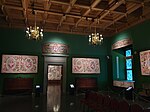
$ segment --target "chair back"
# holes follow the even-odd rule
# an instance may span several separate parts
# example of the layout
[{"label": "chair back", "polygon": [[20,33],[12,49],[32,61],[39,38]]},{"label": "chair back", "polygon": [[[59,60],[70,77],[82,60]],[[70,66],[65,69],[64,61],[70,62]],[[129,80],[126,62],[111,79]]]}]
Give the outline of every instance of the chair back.
[{"label": "chair back", "polygon": [[104,96],[102,94],[98,93],[97,96],[97,103],[100,105],[104,104],[103,103]]},{"label": "chair back", "polygon": [[134,103],[136,104],[131,104],[130,111],[133,112],[143,112],[143,107],[141,105]]},{"label": "chair back", "polygon": [[125,100],[121,100],[119,103],[118,112],[129,112],[130,108],[130,104]]},{"label": "chair back", "polygon": [[110,96],[109,95],[105,95],[103,101],[103,106],[109,106],[110,104]]},{"label": "chair back", "polygon": [[150,112],[150,109],[144,109],[144,111],[142,112]]},{"label": "chair back", "polygon": [[119,107],[119,103],[118,99],[114,98],[112,98],[110,102],[110,108],[112,112],[117,112]]}]

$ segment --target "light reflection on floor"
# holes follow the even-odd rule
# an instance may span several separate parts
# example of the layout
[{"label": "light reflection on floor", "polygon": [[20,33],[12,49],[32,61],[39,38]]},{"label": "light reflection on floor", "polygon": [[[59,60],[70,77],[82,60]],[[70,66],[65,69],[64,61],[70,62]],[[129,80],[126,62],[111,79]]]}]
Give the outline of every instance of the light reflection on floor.
[{"label": "light reflection on floor", "polygon": [[58,112],[60,107],[61,99],[61,86],[57,84],[58,85],[50,85],[49,83],[47,90],[47,106],[48,110],[56,112]]},{"label": "light reflection on floor", "polygon": [[0,97],[0,112],[82,112],[81,105],[80,105],[78,97],[74,95],[66,94],[61,94],[61,90],[59,86],[48,86],[48,90],[47,95],[37,94],[39,95],[33,94],[24,94],[8,95],[4,95]]}]

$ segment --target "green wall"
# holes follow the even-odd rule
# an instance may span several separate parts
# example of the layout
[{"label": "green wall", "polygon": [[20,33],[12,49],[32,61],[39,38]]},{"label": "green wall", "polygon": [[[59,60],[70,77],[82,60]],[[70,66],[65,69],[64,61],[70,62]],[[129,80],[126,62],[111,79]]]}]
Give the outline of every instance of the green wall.
[{"label": "green wall", "polygon": [[[34,79],[34,83],[33,88],[35,84],[40,84],[42,83],[43,73],[43,56],[41,54],[41,43],[37,41],[29,40],[25,37],[25,32],[24,30],[12,29],[1,29],[0,32],[1,37],[0,40],[0,64],[2,60],[2,54],[14,54],[19,55],[17,54],[30,55],[35,55],[39,57],[38,61],[39,59],[38,73],[32,74],[8,74],[10,73],[4,74],[0,73],[0,92],[2,95],[3,91],[3,82],[4,78],[15,78],[19,77],[28,78],[32,78]],[[0,65],[1,67],[1,63]]]},{"label": "green wall", "polygon": [[[122,66],[126,64],[125,63],[124,52],[120,49],[116,49],[118,50],[113,50],[112,53],[113,67],[113,79],[115,80],[125,80],[125,66]],[[116,57],[118,57],[119,71],[119,79],[117,77],[117,68]]]},{"label": "green wall", "polygon": [[[108,46],[110,42],[110,38],[104,38],[104,43],[100,46],[92,46],[88,44],[88,36],[78,35],[69,34],[55,33],[45,32],[44,35],[44,39],[39,41],[32,40],[28,40],[25,36],[25,30],[19,29],[7,29],[1,28],[0,32],[1,36],[0,41],[0,64],[2,60],[2,54],[13,54],[20,55],[18,54],[29,55],[35,55],[39,57],[38,72],[39,73],[33,74],[0,74],[0,92],[2,95],[3,91],[3,79],[5,78],[12,77],[10,78],[22,77],[26,78],[31,77],[34,79],[34,87],[36,83],[37,84],[43,84],[44,64],[44,58],[42,55],[42,44],[46,42],[54,42],[66,44],[69,46],[69,56],[67,62],[67,85],[66,85],[68,88],[70,83],[74,83],[75,79],[75,77],[95,77],[98,79],[98,83],[99,89],[103,89],[107,87],[109,82],[108,80],[110,76],[109,76],[107,71],[108,61],[107,56],[110,52],[108,51],[110,50]],[[71,67],[71,61],[72,57],[93,57],[100,58],[101,72],[100,74],[96,75],[90,75],[84,74],[86,75],[76,74],[72,74]],[[0,66],[1,68],[1,63]]]},{"label": "green wall", "polygon": [[[144,83],[150,83],[149,80],[150,80],[150,76],[145,76],[141,75],[140,62],[140,58],[139,53],[140,51],[149,50],[150,48],[150,36],[149,38],[150,34],[149,32],[150,26],[150,20],[148,20],[140,24],[130,28],[129,29],[117,34],[118,35],[113,36],[111,41],[111,45],[119,40],[121,40],[125,38],[131,38],[133,41],[133,77],[135,81],[135,87],[138,88],[136,89],[141,88],[143,82]],[[113,74],[115,74],[115,68],[113,64]],[[114,52],[116,51],[112,51],[112,57],[115,56]],[[111,62],[114,62],[114,58],[113,61]]]}]

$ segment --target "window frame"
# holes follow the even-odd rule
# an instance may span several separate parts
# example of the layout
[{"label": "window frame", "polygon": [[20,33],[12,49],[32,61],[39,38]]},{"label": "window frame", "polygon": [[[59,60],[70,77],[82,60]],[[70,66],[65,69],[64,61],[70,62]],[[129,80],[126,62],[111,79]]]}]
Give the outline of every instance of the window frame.
[{"label": "window frame", "polygon": [[[124,50],[125,62],[125,79],[129,81],[133,81],[133,61],[132,48],[127,48]],[[131,59],[132,67],[131,69],[127,69],[126,62],[127,59]],[[132,80],[128,80],[127,75],[127,70],[132,70]],[[126,52],[127,50],[131,50],[131,56],[126,56]]]}]

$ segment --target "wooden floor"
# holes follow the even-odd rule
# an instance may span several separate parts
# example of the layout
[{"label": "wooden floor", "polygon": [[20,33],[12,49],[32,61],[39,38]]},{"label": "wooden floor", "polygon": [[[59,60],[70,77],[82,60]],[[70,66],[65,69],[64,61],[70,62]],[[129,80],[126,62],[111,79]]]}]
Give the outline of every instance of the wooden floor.
[{"label": "wooden floor", "polygon": [[[41,95],[37,96],[33,95],[22,95],[24,94],[18,95],[20,94],[14,95],[5,95],[0,97],[0,112],[83,112],[83,110],[82,106],[80,102],[80,99],[84,97],[85,95],[84,93],[76,94],[61,94],[60,86],[56,85],[50,85],[52,86],[48,86],[48,89],[47,96]],[[133,101],[129,101],[129,103],[131,103],[135,102],[141,104],[144,108],[148,108],[150,107],[150,103],[148,102],[143,101],[138,99],[137,101],[137,99]],[[112,93],[110,92],[101,92],[106,95],[107,94],[112,95]],[[87,111],[86,109],[85,111]]]}]

